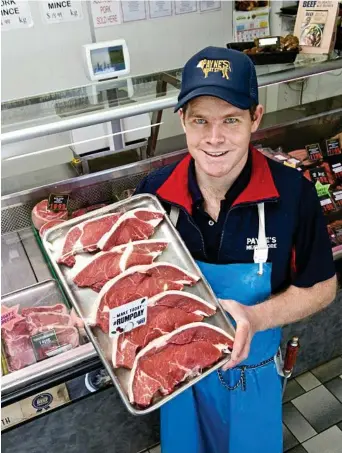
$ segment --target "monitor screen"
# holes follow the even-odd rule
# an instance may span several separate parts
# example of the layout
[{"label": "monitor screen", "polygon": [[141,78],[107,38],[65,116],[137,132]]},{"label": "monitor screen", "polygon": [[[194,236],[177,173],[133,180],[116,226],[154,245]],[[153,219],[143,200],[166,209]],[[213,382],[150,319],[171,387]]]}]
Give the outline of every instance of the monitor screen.
[{"label": "monitor screen", "polygon": [[122,46],[116,46],[114,47],[109,47],[91,50],[91,62],[94,74],[96,75],[114,73],[118,71],[126,69],[123,48]]}]

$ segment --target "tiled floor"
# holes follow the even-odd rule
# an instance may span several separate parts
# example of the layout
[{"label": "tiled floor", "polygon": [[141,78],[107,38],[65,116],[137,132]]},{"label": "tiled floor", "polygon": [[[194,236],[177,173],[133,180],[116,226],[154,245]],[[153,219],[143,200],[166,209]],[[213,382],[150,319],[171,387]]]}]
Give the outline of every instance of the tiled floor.
[{"label": "tiled floor", "polygon": [[[284,452],[291,453],[342,453],[342,356],[335,359],[289,381],[284,395],[283,416]],[[160,445],[146,451],[146,453],[161,453]]]}]

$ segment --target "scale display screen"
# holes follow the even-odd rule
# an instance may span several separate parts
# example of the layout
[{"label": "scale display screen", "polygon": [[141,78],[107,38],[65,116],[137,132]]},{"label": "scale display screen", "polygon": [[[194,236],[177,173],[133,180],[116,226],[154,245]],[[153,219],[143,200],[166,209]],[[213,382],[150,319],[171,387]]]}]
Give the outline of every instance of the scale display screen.
[{"label": "scale display screen", "polygon": [[127,75],[130,73],[130,61],[129,54],[126,42],[122,39],[116,40],[83,45],[84,62],[88,78],[94,81],[99,81],[111,78]]},{"label": "scale display screen", "polygon": [[90,54],[93,71],[96,76],[102,74],[107,75],[107,74],[127,69],[126,68],[124,54],[122,46],[116,46],[114,47],[103,48],[97,49],[93,49]]}]

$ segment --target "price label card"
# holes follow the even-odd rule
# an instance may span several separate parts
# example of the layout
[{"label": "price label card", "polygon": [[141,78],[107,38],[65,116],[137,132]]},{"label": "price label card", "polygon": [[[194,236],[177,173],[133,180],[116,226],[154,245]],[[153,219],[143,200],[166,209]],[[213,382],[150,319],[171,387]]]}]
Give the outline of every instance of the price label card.
[{"label": "price label card", "polygon": [[334,139],[330,139],[326,140],[327,154],[329,156],[337,155],[342,153],[341,148],[340,142],[338,138]]},{"label": "price label card", "polygon": [[315,185],[316,190],[319,197],[330,197],[329,188],[330,188],[330,184],[328,184],[324,185],[319,182],[321,181],[317,181]]},{"label": "price label card", "polygon": [[339,191],[335,191],[332,193],[335,204],[339,207],[342,207],[342,190],[337,190]]},{"label": "price label card", "polygon": [[56,333],[54,329],[48,331],[37,334],[31,337],[32,344],[34,353],[37,361],[45,359],[49,356],[49,351],[59,348],[59,342]]},{"label": "price label card", "polygon": [[145,324],[147,320],[147,310],[148,298],[144,297],[110,310],[109,323],[109,336],[114,337],[121,333],[130,331]]},{"label": "price label card", "polygon": [[68,194],[50,194],[48,200],[48,210],[55,211],[66,211],[68,210],[69,196]]},{"label": "price label card", "polygon": [[324,167],[317,167],[309,170],[309,172],[311,176],[312,181],[316,183],[318,180],[322,185],[326,184],[329,184],[329,181],[328,176]]},{"label": "price label card", "polygon": [[315,144],[307,145],[305,146],[308,156],[309,160],[314,161],[321,159],[323,159],[323,156],[320,147],[319,143],[313,143]]}]

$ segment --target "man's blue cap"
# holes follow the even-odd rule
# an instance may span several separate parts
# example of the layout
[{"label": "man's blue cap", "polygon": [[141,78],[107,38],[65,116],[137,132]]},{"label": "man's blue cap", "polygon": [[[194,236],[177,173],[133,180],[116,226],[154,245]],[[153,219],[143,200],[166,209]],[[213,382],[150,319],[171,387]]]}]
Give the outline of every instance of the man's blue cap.
[{"label": "man's blue cap", "polygon": [[196,97],[205,95],[217,97],[239,108],[246,110],[250,108],[253,104],[258,104],[258,87],[256,74],[254,65],[249,57],[243,53],[232,49],[217,47],[207,47],[190,58],[183,68],[182,75],[181,91],[178,97],[178,103],[175,108],[175,112],[185,105],[188,102]]}]

